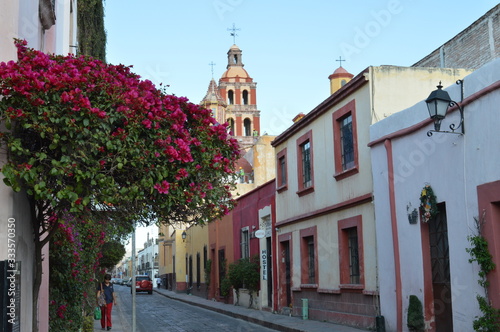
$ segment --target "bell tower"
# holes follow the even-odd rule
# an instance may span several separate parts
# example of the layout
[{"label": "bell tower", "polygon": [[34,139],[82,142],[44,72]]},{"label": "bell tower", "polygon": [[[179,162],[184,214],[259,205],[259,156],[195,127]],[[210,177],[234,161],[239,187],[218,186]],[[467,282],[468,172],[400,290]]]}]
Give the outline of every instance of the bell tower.
[{"label": "bell tower", "polygon": [[219,94],[227,105],[225,114],[226,120],[229,124],[232,136],[238,140],[242,149],[246,149],[254,144],[254,138],[260,135],[260,112],[257,108],[256,99],[256,84],[243,67],[242,56],[242,52],[240,48],[234,44],[227,53],[228,63],[225,71],[219,80]]}]

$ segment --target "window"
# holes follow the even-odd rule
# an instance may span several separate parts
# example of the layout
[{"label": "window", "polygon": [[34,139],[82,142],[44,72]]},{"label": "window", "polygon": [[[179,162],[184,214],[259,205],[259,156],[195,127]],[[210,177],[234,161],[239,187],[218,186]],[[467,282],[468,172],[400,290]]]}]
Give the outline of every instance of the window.
[{"label": "window", "polygon": [[357,228],[353,227],[346,230],[348,238],[349,256],[349,262],[350,284],[359,284],[360,280],[359,266],[359,262],[358,241]]},{"label": "window", "polygon": [[196,256],[196,272],[197,284],[197,288],[199,289],[201,285],[201,264],[200,253],[198,252]]},{"label": "window", "polygon": [[241,229],[241,244],[240,242],[241,250],[241,258],[249,258],[249,228],[247,227]]},{"label": "window", "polygon": [[277,154],[278,163],[277,161],[277,189],[279,193],[287,188],[287,168],[286,153],[287,149],[286,148],[282,150]]},{"label": "window", "polygon": [[342,169],[346,170],[354,166],[354,151],[352,129],[352,115],[350,114],[341,120],[340,129],[341,150],[342,156],[341,158],[342,162]]},{"label": "window", "polygon": [[311,185],[311,168],[310,147],[310,142],[308,141],[301,145],[301,149],[302,171],[302,183],[304,188],[310,187]]},{"label": "window", "polygon": [[189,263],[188,272],[189,270],[188,279],[188,284],[189,288],[192,288],[193,284],[193,259],[192,255],[189,255]]},{"label": "window", "polygon": [[251,130],[251,120],[247,118],[245,119],[244,120],[244,126],[245,132],[245,136],[250,136],[252,135]]},{"label": "window", "polygon": [[229,134],[233,136],[235,135],[235,122],[233,118],[228,118],[230,119],[227,119],[228,124]]},{"label": "window", "polygon": [[338,221],[339,240],[339,248],[340,276],[341,288],[345,288],[364,289],[363,263],[363,252],[362,229],[362,216],[356,216]]},{"label": "window", "polygon": [[228,103],[231,105],[235,104],[234,103],[234,92],[233,90],[229,90],[228,93]]},{"label": "window", "polygon": [[242,95],[243,103],[244,105],[248,105],[248,92],[247,90],[243,90]]},{"label": "window", "polygon": [[206,244],[203,249],[203,266],[205,270],[207,267],[207,261],[208,259],[207,254],[208,256],[207,248]]},{"label": "window", "polygon": [[308,283],[310,284],[314,284],[315,282],[315,266],[314,241],[314,237],[310,236],[303,239],[306,241],[308,258]]},{"label": "window", "polygon": [[316,235],[316,227],[315,226],[308,228],[300,230],[301,242],[301,281],[302,287],[314,287],[317,283],[317,257],[315,241]]},{"label": "window", "polygon": [[313,191],[313,162],[312,139],[312,131],[309,131],[298,139],[297,141],[298,183],[298,194],[301,195],[309,193]]},{"label": "window", "polygon": [[355,100],[353,100],[333,113],[334,148],[335,179],[340,180],[354,174],[358,173],[358,162],[357,139],[356,117],[355,106]]}]

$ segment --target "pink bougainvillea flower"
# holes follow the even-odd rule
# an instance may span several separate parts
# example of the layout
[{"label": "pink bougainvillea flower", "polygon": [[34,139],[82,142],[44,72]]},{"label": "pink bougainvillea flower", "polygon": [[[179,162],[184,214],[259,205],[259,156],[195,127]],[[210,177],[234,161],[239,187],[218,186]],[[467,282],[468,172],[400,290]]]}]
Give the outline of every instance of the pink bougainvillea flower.
[{"label": "pink bougainvillea flower", "polygon": [[186,169],[184,168],[180,168],[182,169],[179,169],[175,177],[178,181],[179,180],[188,176],[188,173]]},{"label": "pink bougainvillea flower", "polygon": [[170,184],[165,180],[161,181],[163,182],[154,185],[154,189],[156,189],[159,193],[164,194],[168,194],[169,192]]}]

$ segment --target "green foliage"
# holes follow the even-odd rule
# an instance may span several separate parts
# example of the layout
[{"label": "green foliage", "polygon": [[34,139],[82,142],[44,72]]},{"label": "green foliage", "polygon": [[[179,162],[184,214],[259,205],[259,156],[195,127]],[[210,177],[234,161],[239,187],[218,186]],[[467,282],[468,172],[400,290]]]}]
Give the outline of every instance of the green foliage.
[{"label": "green foliage", "polygon": [[121,242],[115,241],[110,241],[104,243],[101,250],[102,254],[102,258],[100,260],[100,266],[105,268],[112,269],[115,265],[119,263],[124,256],[126,252],[125,247]]},{"label": "green foliage", "polygon": [[229,279],[228,278],[224,278],[221,283],[221,287],[220,285],[221,291],[221,296],[226,297],[230,294],[231,287],[231,283]]},{"label": "green foliage", "polygon": [[496,309],[491,306],[486,298],[481,296],[477,295],[477,300],[479,304],[480,311],[484,314],[480,317],[475,317],[477,318],[473,323],[473,327],[475,331],[486,332],[496,332],[500,331],[500,311]]},{"label": "green foliage", "polygon": [[207,297],[208,299],[208,293],[211,282],[212,261],[211,259],[210,259],[208,259],[204,267],[204,273]]},{"label": "green foliage", "polygon": [[425,327],[423,312],[423,307],[421,302],[418,297],[414,295],[410,295],[407,319],[407,324],[408,328],[412,331],[424,331]]},{"label": "green foliage", "polygon": [[103,61],[106,61],[106,33],[104,23],[104,9],[103,0],[78,0],[77,5],[78,35],[78,48],[77,53],[97,58]]},{"label": "green foliage", "polygon": [[[482,227],[484,223],[484,219],[475,218],[475,222],[478,233],[475,235],[468,236],[468,239],[471,244],[472,248],[466,248],[466,251],[472,256],[469,260],[470,263],[477,262],[480,268],[478,273],[479,277],[478,283],[485,289],[485,293],[487,294],[488,286],[487,275],[496,268],[491,254],[488,248],[488,242],[482,235]],[[500,331],[500,310],[492,307],[488,300],[488,298],[477,295],[477,299],[482,316],[477,316],[473,323],[473,327],[475,331],[488,332],[496,332]]]},{"label": "green foliage", "polygon": [[93,316],[90,316],[88,315],[84,317],[82,332],[94,332],[94,321]]},{"label": "green foliage", "polygon": [[[258,291],[259,287],[260,279],[259,267],[260,268],[258,255],[254,255],[253,257],[249,258],[243,258],[233,263],[229,266],[228,276],[227,277],[231,285],[235,290],[237,298],[236,304],[240,303],[239,302],[239,290],[243,288],[247,289],[249,291],[251,299],[253,299],[253,294]],[[250,301],[251,306],[252,301]]]},{"label": "green foliage", "polygon": [[473,236],[468,236],[468,239],[471,244],[472,248],[466,248],[466,251],[472,256],[469,260],[470,263],[477,262],[480,268],[478,274],[480,278],[477,282],[484,288],[488,287],[487,277],[488,273],[495,269],[495,265],[493,261],[492,256],[488,248],[488,243],[482,235],[478,234]]},{"label": "green foliage", "polygon": [[70,215],[65,215],[58,223],[50,245],[49,259],[51,268],[49,276],[49,291],[50,298],[49,317],[50,331],[78,331],[83,324],[82,312],[92,312],[95,305],[95,295],[94,275],[99,266],[98,258],[100,253],[100,249],[104,241],[106,225],[102,222],[74,218]]}]

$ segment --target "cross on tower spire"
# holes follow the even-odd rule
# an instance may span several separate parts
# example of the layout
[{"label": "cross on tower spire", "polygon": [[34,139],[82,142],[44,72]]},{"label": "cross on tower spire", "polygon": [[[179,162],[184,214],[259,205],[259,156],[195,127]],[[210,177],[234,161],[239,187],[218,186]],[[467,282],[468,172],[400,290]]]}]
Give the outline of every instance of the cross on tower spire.
[{"label": "cross on tower spire", "polygon": [[341,55],[338,60],[335,60],[340,62],[340,67],[342,67],[342,61],[346,61],[347,60],[343,60],[341,57]]},{"label": "cross on tower spire", "polygon": [[230,35],[233,37],[233,44],[235,44],[235,37],[237,36],[236,31],[240,31],[241,30],[240,28],[236,28],[234,23],[233,22],[232,28],[227,28],[228,31],[231,31]]},{"label": "cross on tower spire", "polygon": [[211,67],[212,79],[214,75],[214,66],[216,65],[212,60],[210,64],[209,62],[209,66],[211,66]]}]

